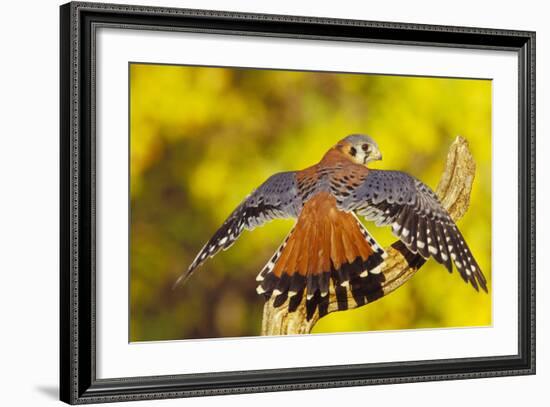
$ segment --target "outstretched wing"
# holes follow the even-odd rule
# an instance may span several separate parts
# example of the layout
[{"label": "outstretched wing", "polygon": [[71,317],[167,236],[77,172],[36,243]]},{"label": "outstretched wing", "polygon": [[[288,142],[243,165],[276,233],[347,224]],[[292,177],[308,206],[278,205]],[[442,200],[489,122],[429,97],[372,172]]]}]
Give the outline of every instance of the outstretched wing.
[{"label": "outstretched wing", "polygon": [[200,251],[186,272],[177,280],[176,285],[182,280],[187,279],[193,272],[198,267],[221,250],[229,248],[238,238],[244,229],[251,230],[267,222],[277,218],[296,218],[300,213],[302,206],[302,202],[299,196],[295,172],[282,172],[272,176],[248,196],[243,201],[231,214]]},{"label": "outstretched wing", "polygon": [[391,224],[392,231],[412,252],[417,253],[426,258],[432,256],[440,263],[445,265],[450,272],[452,271],[452,260],[463,279],[471,284],[477,290],[479,285],[487,292],[486,280],[462,235],[448,213],[441,205],[435,193],[427,186],[415,178],[405,173],[398,171],[370,170],[364,181],[357,186],[349,195],[337,198],[341,210],[354,211],[372,221],[378,226]]}]

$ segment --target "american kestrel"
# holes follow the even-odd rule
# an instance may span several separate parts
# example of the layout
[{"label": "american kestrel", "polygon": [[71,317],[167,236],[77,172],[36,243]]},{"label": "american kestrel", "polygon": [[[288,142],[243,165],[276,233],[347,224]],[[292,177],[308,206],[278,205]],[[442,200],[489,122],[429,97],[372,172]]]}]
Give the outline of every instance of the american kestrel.
[{"label": "american kestrel", "polygon": [[357,218],[356,214],[375,222],[376,226],[391,225],[392,231],[411,252],[426,258],[432,257],[451,272],[453,263],[463,279],[477,290],[479,285],[487,292],[486,280],[457,226],[429,187],[409,174],[398,171],[368,169],[368,163],[383,159],[376,142],[368,135],[354,134],[346,137],[328,150],[319,163],[302,170],[278,173],[269,178],[246,198],[232,213],[201,250],[180,280],[188,278],[198,267],[221,250],[226,250],[235,242],[244,229],[251,230],[276,218],[296,218],[296,223],[281,245],[257,276],[259,294],[289,297],[306,295],[306,301],[319,303],[328,295],[330,285],[352,289],[381,272],[386,253]]}]

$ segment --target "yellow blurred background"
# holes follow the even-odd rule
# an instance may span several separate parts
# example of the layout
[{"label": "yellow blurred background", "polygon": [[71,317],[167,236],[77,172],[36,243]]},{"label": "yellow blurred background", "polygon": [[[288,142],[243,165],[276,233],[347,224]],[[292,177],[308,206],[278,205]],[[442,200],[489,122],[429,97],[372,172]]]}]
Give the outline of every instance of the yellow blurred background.
[{"label": "yellow blurred background", "polygon": [[[264,298],[255,292],[257,274],[274,252],[293,224],[293,220],[277,220],[251,232],[244,232],[234,246],[206,262],[185,285],[172,290],[172,286],[200,249],[243,198],[272,174],[281,171],[302,169],[319,161],[324,152],[344,136],[353,133],[369,133],[378,143],[385,159],[372,167],[407,171],[435,189],[443,170],[448,148],[457,135],[463,135],[469,142],[477,167],[470,208],[458,224],[489,282],[489,296],[466,285],[455,271],[450,274],[432,259],[405,285],[388,296],[358,309],[334,313],[322,318],[313,333],[491,325],[491,80],[436,78],[139,64],[130,64],[130,145],[131,172],[130,281],[130,341],[146,341],[259,335]],[[384,247],[394,242],[390,230],[364,223]]]}]

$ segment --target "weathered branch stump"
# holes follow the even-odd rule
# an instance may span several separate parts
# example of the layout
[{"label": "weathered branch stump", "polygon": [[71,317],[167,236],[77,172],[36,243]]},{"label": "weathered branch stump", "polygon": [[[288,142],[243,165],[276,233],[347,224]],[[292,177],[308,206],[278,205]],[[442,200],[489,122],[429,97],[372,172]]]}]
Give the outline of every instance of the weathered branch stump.
[{"label": "weathered branch stump", "polygon": [[[476,169],[476,165],[466,140],[459,135],[450,147],[447,158],[446,166],[436,190],[436,193],[444,206],[455,221],[461,218],[468,209],[471,191]],[[380,298],[389,294],[407,282],[420,268],[425,262],[423,258],[408,251],[402,243],[398,241],[385,249],[388,255],[382,272],[383,280],[368,297],[370,301],[358,306],[348,289],[348,310],[367,305]],[[308,319],[304,295],[302,301],[294,311],[289,313],[288,300],[278,306],[274,306],[275,299],[273,295],[264,305],[261,335],[289,335],[310,333],[314,326],[321,317],[318,310]],[[329,292],[329,301],[327,314],[339,311],[337,297],[332,283]]]}]

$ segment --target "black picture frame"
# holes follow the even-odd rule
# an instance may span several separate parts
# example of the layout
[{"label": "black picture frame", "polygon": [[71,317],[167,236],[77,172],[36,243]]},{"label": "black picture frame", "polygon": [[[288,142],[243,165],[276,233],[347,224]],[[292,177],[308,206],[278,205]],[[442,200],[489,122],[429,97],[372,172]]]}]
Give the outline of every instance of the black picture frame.
[{"label": "black picture frame", "polygon": [[[289,390],[501,376],[535,374],[535,32],[520,31],[289,16],[73,2],[60,6],[60,181],[61,187],[60,202],[60,399],[73,404]],[[519,57],[519,153],[518,180],[519,224],[518,246],[519,350],[515,355],[422,361],[330,366],[180,375],[103,379],[96,379],[95,304],[95,117],[94,35],[96,27],[111,26],[148,30],[167,30],[341,41],[355,41],[409,45],[516,51]]]}]

